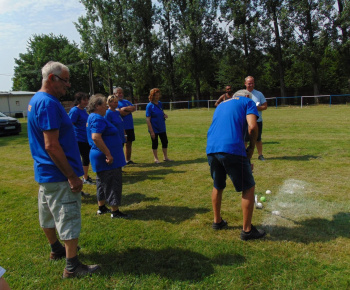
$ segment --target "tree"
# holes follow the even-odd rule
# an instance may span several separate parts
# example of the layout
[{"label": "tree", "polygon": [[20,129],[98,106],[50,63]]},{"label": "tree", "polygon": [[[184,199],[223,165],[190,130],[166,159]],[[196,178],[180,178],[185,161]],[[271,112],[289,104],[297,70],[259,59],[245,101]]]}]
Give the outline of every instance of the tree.
[{"label": "tree", "polygon": [[70,70],[70,75],[71,87],[67,99],[71,98],[78,91],[85,91],[89,87],[88,66],[82,61],[83,56],[75,43],[70,43],[67,38],[61,35],[55,37],[53,34],[43,35],[34,35],[28,40],[27,51],[26,53],[21,53],[15,61],[13,84],[13,90],[37,91],[41,86],[42,77],[41,74],[41,69],[49,60],[58,61],[68,66]]},{"label": "tree", "polygon": [[281,11],[283,8],[284,0],[262,0],[262,6],[265,8],[267,20],[267,26],[268,28],[272,22],[273,28],[272,30],[275,36],[274,40],[275,44],[273,51],[273,55],[276,56],[278,63],[279,79],[280,89],[282,100],[283,105],[285,100],[286,94],[284,77],[285,79],[285,70],[283,61],[282,48],[282,43],[279,24]]},{"label": "tree", "polygon": [[243,58],[240,60],[242,69],[241,74],[242,82],[243,84],[243,78],[249,74],[259,79],[263,57],[263,50],[266,48],[265,35],[264,31],[261,27],[261,12],[259,8],[259,4],[257,0],[249,1],[251,0],[225,0],[221,6],[221,17],[226,21],[229,28],[229,32],[231,37],[231,47],[243,51]]},{"label": "tree", "polygon": [[175,17],[179,32],[179,37],[176,46],[179,52],[180,69],[189,72],[194,84],[196,97],[197,101],[201,99],[201,85],[207,85],[211,88],[210,82],[215,79],[214,73],[216,66],[214,56],[214,52],[218,43],[220,44],[220,32],[218,28],[217,20],[218,0],[175,0]]}]

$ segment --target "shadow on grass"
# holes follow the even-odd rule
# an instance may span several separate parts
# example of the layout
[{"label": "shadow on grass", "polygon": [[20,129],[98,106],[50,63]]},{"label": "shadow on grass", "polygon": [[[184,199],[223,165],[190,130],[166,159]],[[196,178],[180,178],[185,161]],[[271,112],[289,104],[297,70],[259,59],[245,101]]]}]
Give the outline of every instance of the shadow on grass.
[{"label": "shadow on grass", "polygon": [[[157,201],[160,199],[156,197],[148,197],[144,194],[138,193],[133,193],[131,194],[123,195],[122,198],[122,206],[129,206],[133,204],[137,204],[142,202],[145,201]],[[82,203],[87,204],[97,204],[97,198],[95,192],[94,194],[90,194],[90,196],[86,197],[82,197]],[[1,190],[0,192],[1,194]]]},{"label": "shadow on grass", "polygon": [[319,158],[319,156],[311,155],[302,155],[300,156],[289,156],[271,157],[267,158],[267,160],[282,160],[299,161],[308,161]]},{"label": "shadow on grass", "polygon": [[187,171],[182,171],[171,169],[165,169],[164,167],[156,169],[154,169],[154,166],[150,166],[148,170],[147,171],[131,172],[127,172],[127,169],[123,174],[123,184],[132,184],[146,180],[159,180],[164,178],[163,176],[170,174],[184,173]]},{"label": "shadow on grass", "polygon": [[198,158],[190,160],[175,160],[170,162],[166,162],[162,161],[159,163],[158,164],[154,163],[139,163],[132,166],[138,167],[157,168],[171,167],[186,164],[192,164],[203,163],[207,163],[208,161],[206,157],[201,157],[203,158]]},{"label": "shadow on grass", "polygon": [[201,214],[209,212],[210,210],[206,208],[193,208],[177,206],[155,205],[150,205],[145,208],[137,210],[132,210],[124,211],[128,214],[132,214],[132,219],[145,221],[154,220],[163,220],[163,221],[176,224],[192,218],[197,214]]},{"label": "shadow on grass", "polygon": [[149,275],[155,275],[175,281],[200,281],[214,273],[214,264],[225,265],[239,266],[246,262],[245,257],[239,254],[225,254],[211,259],[199,253],[178,248],[168,248],[156,250],[152,250],[143,248],[131,248],[121,253],[109,253],[88,255],[89,259],[97,262],[101,261],[103,264],[99,275],[104,275],[109,276],[116,273],[136,275],[138,276]]},{"label": "shadow on grass", "polygon": [[272,240],[284,240],[298,242],[307,244],[317,242],[326,242],[330,241],[339,237],[350,238],[350,233],[349,229],[350,223],[350,213],[342,212],[336,213],[338,214],[333,215],[333,219],[329,220],[320,218],[315,218],[307,219],[303,221],[295,221],[289,218],[278,216],[283,219],[286,219],[295,223],[296,227],[292,228],[288,227],[274,226],[267,226],[267,232],[269,233]]}]

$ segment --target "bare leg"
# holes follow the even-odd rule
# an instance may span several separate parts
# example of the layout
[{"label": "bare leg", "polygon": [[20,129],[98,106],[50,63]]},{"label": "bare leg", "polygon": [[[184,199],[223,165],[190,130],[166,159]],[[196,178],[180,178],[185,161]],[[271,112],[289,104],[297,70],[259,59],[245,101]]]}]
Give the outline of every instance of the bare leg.
[{"label": "bare leg", "polygon": [[113,212],[118,210],[120,208],[117,206],[111,206],[111,209]]},{"label": "bare leg", "polygon": [[98,206],[102,206],[105,205],[105,200],[100,200],[102,201],[98,201]]},{"label": "bare leg", "polygon": [[58,239],[56,233],[56,229],[54,228],[43,228],[43,230],[50,244],[54,244]]},{"label": "bare leg", "polygon": [[212,204],[214,215],[214,223],[220,223],[222,219],[221,218],[221,212],[220,214],[221,208],[222,194],[224,190],[223,189],[219,190],[215,188],[213,188],[212,193]]},{"label": "bare leg", "polygon": [[84,179],[87,180],[88,176],[88,172],[89,166],[83,166],[84,175]]},{"label": "bare leg", "polygon": [[263,149],[262,141],[257,141],[256,144],[257,149],[258,153],[258,156],[263,155],[262,153]]},{"label": "bare leg", "polygon": [[132,147],[132,143],[133,142],[129,141],[127,143],[126,141],[125,150],[126,160],[127,162],[131,160]]},{"label": "bare leg", "polygon": [[64,241],[66,252],[66,258],[72,258],[78,255],[77,254],[78,239],[73,239],[71,240],[66,240]]},{"label": "bare leg", "polygon": [[241,204],[243,216],[243,230],[248,233],[251,229],[251,224],[254,207],[254,198],[255,200],[254,194],[255,190],[255,186],[254,186],[249,189],[242,192],[242,197]]},{"label": "bare leg", "polygon": [[154,157],[154,161],[158,163],[159,161],[157,153],[157,149],[152,149]]},{"label": "bare leg", "polygon": [[169,160],[168,156],[167,155],[167,148],[162,148],[164,159],[165,160]]}]

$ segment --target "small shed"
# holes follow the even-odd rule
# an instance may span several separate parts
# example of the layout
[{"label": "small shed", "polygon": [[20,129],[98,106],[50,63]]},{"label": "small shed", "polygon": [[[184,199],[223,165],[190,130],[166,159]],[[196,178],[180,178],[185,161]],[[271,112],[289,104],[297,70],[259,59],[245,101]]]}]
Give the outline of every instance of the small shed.
[{"label": "small shed", "polygon": [[12,91],[6,92],[0,91],[0,112],[1,112],[9,116],[20,118],[18,117],[25,117],[27,113],[27,108],[30,100],[35,93],[36,92],[20,91]]}]

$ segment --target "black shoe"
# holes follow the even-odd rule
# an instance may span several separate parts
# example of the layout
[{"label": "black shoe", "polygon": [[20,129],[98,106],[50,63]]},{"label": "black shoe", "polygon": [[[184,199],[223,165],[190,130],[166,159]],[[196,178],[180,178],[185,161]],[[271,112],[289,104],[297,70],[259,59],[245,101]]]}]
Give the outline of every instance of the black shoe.
[{"label": "black shoe", "polygon": [[213,221],[212,228],[215,230],[220,230],[228,226],[228,225],[227,221],[226,221],[222,219],[220,223],[214,223]]},{"label": "black shoe", "polygon": [[86,192],[81,191],[81,196],[84,197],[88,197],[91,195],[88,193],[84,193]]},{"label": "black shoe", "polygon": [[87,176],[89,177],[85,180],[83,176],[83,184],[95,185],[94,184],[96,183],[90,178],[92,177]]},{"label": "black shoe", "polygon": [[126,162],[126,165],[128,165],[137,164],[131,160],[130,160]]},{"label": "black shoe", "polygon": [[97,214],[100,215],[104,214],[109,213],[112,211],[104,205],[102,208],[97,211]]},{"label": "black shoe", "polygon": [[97,265],[88,265],[80,264],[73,272],[69,272],[65,267],[63,274],[63,279],[68,278],[82,277],[87,275],[91,276],[91,274],[99,270],[101,266]]},{"label": "black shoe", "polygon": [[251,231],[249,232],[245,232],[242,230],[240,235],[241,239],[242,240],[246,241],[247,240],[258,239],[263,238],[266,234],[266,232],[264,230],[260,229],[259,230],[252,225],[251,226]]},{"label": "black shoe", "polygon": [[112,220],[114,218],[122,218],[127,219],[131,217],[131,215],[126,214],[121,212],[121,211],[118,210],[116,211],[111,212],[111,216]]},{"label": "black shoe", "polygon": [[264,161],[266,160],[263,155],[261,155],[257,158],[259,159],[257,160]]}]

